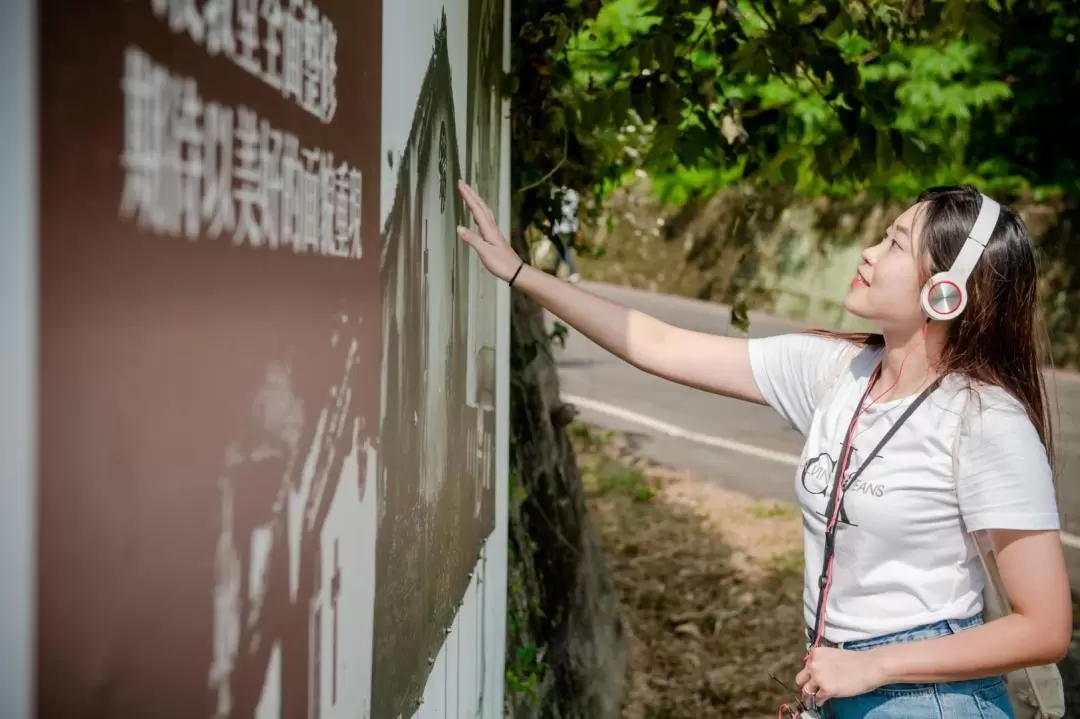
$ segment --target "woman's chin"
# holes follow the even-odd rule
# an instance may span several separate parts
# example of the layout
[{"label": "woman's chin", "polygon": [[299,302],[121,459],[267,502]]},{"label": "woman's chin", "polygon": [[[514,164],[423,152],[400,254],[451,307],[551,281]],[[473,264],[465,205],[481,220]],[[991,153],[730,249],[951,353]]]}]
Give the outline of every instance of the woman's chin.
[{"label": "woman's chin", "polygon": [[860,287],[854,287],[845,297],[842,304],[845,310],[856,317],[861,319],[868,320],[873,319],[868,315],[864,297],[860,296],[864,288]]}]

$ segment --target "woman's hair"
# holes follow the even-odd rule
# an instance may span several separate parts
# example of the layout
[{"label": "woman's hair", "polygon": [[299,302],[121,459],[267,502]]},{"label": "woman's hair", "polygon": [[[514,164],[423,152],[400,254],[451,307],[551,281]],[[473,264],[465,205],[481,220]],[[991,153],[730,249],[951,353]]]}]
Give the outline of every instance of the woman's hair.
[{"label": "woman's hair", "polygon": [[[1046,390],[1041,368],[1044,347],[1037,301],[1037,261],[1026,227],[1018,215],[1008,206],[1002,204],[1000,216],[985,250],[968,281],[969,299],[965,310],[951,326],[940,360],[942,372],[962,375],[974,383],[1000,387],[1011,394],[1022,404],[1046,448],[1050,461],[1054,461],[1052,427]],[[975,188],[966,185],[929,188],[920,194],[917,201],[925,204],[921,242],[925,283],[932,274],[948,269],[957,256],[975,222],[981,203],[981,195]],[[882,335],[859,333],[826,333],[862,345],[883,345]]]}]

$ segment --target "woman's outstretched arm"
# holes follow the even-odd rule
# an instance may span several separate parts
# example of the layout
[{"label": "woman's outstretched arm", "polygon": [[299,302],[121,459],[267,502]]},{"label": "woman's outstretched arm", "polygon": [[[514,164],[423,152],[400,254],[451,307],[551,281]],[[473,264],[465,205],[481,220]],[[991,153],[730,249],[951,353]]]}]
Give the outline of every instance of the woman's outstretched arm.
[{"label": "woman's outstretched arm", "polygon": [[606,350],[642,370],[675,382],[726,396],[763,404],[764,400],[754,380],[750,362],[748,344],[745,339],[719,336],[679,328],[646,314],[600,297],[523,263],[504,238],[490,209],[473,188],[462,182],[458,188],[480,232],[459,228],[459,236],[475,250],[486,269],[504,281],[513,280],[513,287],[525,293],[553,314]]}]

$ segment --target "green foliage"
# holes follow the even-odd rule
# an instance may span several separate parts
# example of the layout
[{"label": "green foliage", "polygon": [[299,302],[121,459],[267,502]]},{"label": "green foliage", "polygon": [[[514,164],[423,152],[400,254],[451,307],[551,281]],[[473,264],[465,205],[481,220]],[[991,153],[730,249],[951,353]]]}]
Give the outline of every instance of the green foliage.
[{"label": "green foliage", "polygon": [[505,672],[506,691],[521,695],[526,695],[535,701],[538,697],[538,690],[545,668],[542,648],[532,644],[524,644],[511,647],[507,657]]},{"label": "green foliage", "polygon": [[650,486],[642,472],[614,459],[604,457],[582,477],[587,488],[599,494],[611,494],[623,496],[636,503],[648,503],[657,495],[654,488]]},{"label": "green foliage", "polygon": [[[655,176],[678,174],[689,181],[671,189],[690,195],[708,193],[730,182],[757,181],[796,183],[805,164],[826,178],[861,177],[876,163],[883,147],[891,143],[887,127],[864,123],[862,136],[851,132],[862,116],[881,103],[862,82],[857,68],[864,54],[886,44],[904,28],[898,12],[869,17],[853,15],[848,3],[789,2],[778,7],[746,2],[738,4],[665,0],[609,0],[570,40],[566,54],[573,86],[565,95],[584,110],[580,119],[615,175],[625,176],[628,170],[641,166]],[[842,162],[823,167],[813,149],[837,138],[843,140]],[[612,129],[638,132],[649,150],[642,156],[611,133]],[[867,32],[855,37],[852,30],[861,24]]]},{"label": "green foliage", "polygon": [[1015,185],[1018,192],[1031,192],[1037,199],[1058,194],[1074,197],[1080,194],[1080,117],[1070,107],[1072,96],[1080,81],[1080,21],[1073,2],[1018,2],[1000,26],[1000,35],[986,45],[990,63],[1011,91],[1011,98],[1004,112],[982,112],[975,120],[969,146],[977,151],[972,157],[980,174],[1016,177]]},{"label": "green foliage", "polygon": [[[541,227],[554,211],[551,187],[569,184],[590,197],[589,214],[597,218],[604,197],[616,188],[646,175],[664,203],[678,206],[704,198],[733,185],[780,188],[812,196],[909,198],[928,185],[970,182],[1007,199],[1080,196],[1080,118],[1066,106],[1080,78],[1080,20],[1064,1],[877,0],[533,0],[513,3],[513,70],[505,85],[512,98],[512,159],[515,214],[521,228]],[[733,320],[744,324],[744,305]]]},{"label": "green foliage", "polygon": [[[504,684],[507,697],[515,704],[534,705],[539,697],[539,690],[547,668],[545,660],[546,647],[534,639],[534,623],[543,618],[543,610],[535,593],[528,591],[524,577],[524,567],[529,565],[516,555],[516,542],[510,542],[507,547],[510,554],[508,565],[507,608],[507,626],[508,636],[507,651],[504,669]],[[509,501],[516,514],[527,493],[512,470],[509,476]],[[535,549],[526,535],[516,535],[524,545],[523,550],[532,553]],[[510,444],[515,445],[512,437]]]},{"label": "green foliage", "polygon": [[[916,30],[901,36],[902,25],[872,24],[840,8],[816,36],[810,27],[828,11],[816,3],[799,6],[809,39],[796,38],[784,48],[773,34],[795,22],[794,12],[771,15],[751,3],[743,3],[747,8],[728,29],[737,41],[717,40],[713,13],[700,12],[691,19],[694,31],[675,47],[688,65],[653,63],[652,71],[679,81],[711,74],[706,93],[681,93],[682,107],[658,110],[666,98],[655,96],[642,121],[639,143],[653,149],[641,158],[663,200],[675,205],[748,179],[784,184],[800,192],[844,196],[867,190],[908,197],[924,185],[971,173],[965,168],[967,142],[976,113],[999,110],[1011,97],[1010,85],[998,78],[985,46],[965,37],[938,38]],[[596,95],[595,86],[610,88],[612,114],[625,106],[624,92],[638,99],[631,74],[645,72],[640,59],[649,37],[662,29],[655,0],[619,0],[609,3],[576,35],[570,56],[578,89]],[[638,66],[628,66],[603,48],[638,47]],[[1016,186],[1016,177],[995,177],[999,185]],[[826,59],[813,63],[812,53],[823,49]],[[672,44],[659,37],[654,44],[662,48]],[[758,144],[749,133],[755,122]]]},{"label": "green foliage", "polygon": [[1059,126],[1070,149],[1079,133],[1064,104],[1076,82],[1078,19],[1069,18],[1062,3],[972,3],[965,0],[902,3],[789,0],[783,3],[688,0],[600,0],[562,3],[540,0],[535,10],[522,3],[521,13],[531,16],[543,65],[534,68],[544,84],[543,101],[521,106],[531,119],[517,134],[532,147],[522,149],[523,188],[566,182],[602,196],[643,169],[666,202],[679,204],[735,183],[759,182],[788,186],[799,192],[845,196],[861,191],[906,197],[928,184],[966,179],[1001,193],[1071,191],[1078,174],[1076,153],[1059,153],[1045,125]]},{"label": "green foliage", "polygon": [[545,658],[545,647],[531,640],[531,622],[534,615],[541,614],[536,598],[528,593],[518,571],[511,571],[508,586],[508,632],[511,637],[525,638],[508,644],[504,670],[505,689],[509,694],[523,696],[534,703],[538,698],[538,691],[546,669]]},{"label": "green foliage", "polygon": [[566,339],[569,334],[569,328],[563,323],[559,321],[555,321],[553,324],[553,328],[549,334],[549,340],[553,343],[558,344],[561,348],[565,348]]}]

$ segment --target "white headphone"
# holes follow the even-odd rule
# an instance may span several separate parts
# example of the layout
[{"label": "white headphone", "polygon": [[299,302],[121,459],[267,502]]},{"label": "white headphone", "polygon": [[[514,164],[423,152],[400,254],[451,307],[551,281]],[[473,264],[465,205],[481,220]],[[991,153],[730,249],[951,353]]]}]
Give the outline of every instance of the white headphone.
[{"label": "white headphone", "polygon": [[981,195],[982,201],[977,218],[956,259],[948,270],[933,275],[922,288],[920,299],[924,313],[933,320],[945,321],[957,318],[966,306],[968,299],[966,283],[989,241],[1000,214],[1000,204],[985,195]]}]

